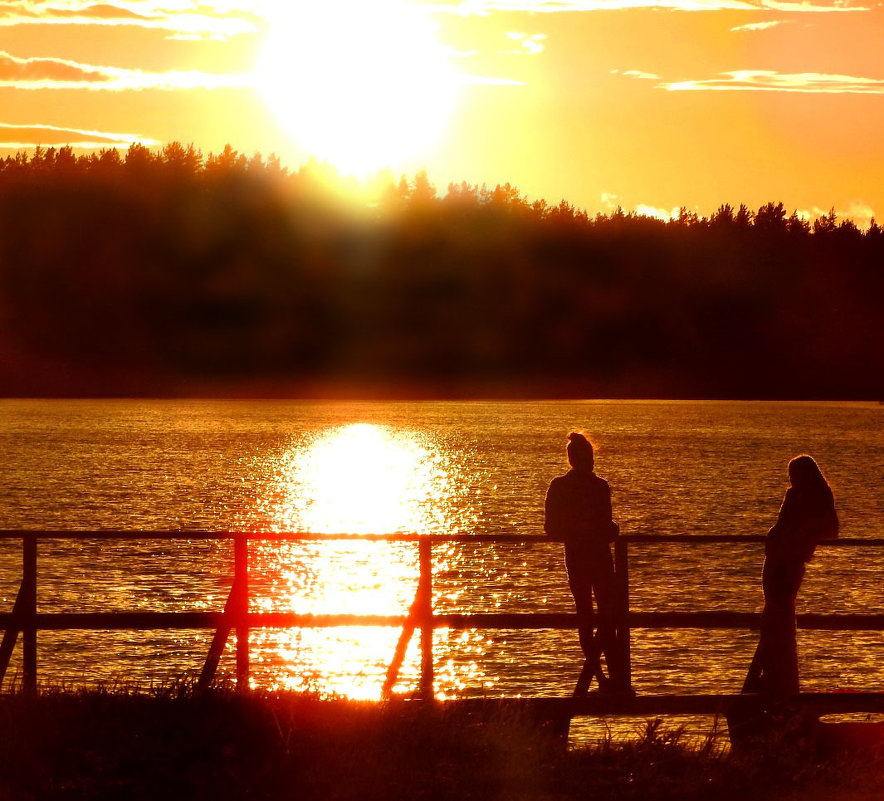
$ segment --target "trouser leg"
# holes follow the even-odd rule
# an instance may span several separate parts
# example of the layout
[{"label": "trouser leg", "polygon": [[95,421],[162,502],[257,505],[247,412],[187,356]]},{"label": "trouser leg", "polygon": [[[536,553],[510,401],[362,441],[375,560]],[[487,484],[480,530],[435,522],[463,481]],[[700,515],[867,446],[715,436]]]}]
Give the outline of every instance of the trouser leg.
[{"label": "trouser leg", "polygon": [[598,659],[598,651],[593,632],[595,619],[592,597],[592,584],[583,577],[575,581],[570,579],[571,573],[569,573],[569,581],[574,599],[575,607],[578,617],[578,632],[580,644],[585,657],[589,659],[593,658]]},{"label": "trouser leg", "polygon": [[799,693],[799,683],[795,602],[805,569],[803,563],[772,563],[766,560],[763,573],[763,583],[765,598],[761,627],[761,651],[763,686],[765,692],[778,697],[785,697]]},{"label": "trouser leg", "polygon": [[615,686],[621,687],[626,685],[626,675],[623,650],[616,634],[617,606],[618,600],[615,576],[612,563],[609,570],[601,569],[595,577],[594,588],[598,611],[597,636],[600,649],[604,653],[610,679]]},{"label": "trouser leg", "polygon": [[592,676],[601,677],[600,649],[598,640],[594,633],[595,616],[593,606],[593,585],[589,566],[578,559],[568,558],[567,562],[569,585],[573,596],[578,617],[578,632],[579,640],[586,662],[583,673],[587,686]]}]

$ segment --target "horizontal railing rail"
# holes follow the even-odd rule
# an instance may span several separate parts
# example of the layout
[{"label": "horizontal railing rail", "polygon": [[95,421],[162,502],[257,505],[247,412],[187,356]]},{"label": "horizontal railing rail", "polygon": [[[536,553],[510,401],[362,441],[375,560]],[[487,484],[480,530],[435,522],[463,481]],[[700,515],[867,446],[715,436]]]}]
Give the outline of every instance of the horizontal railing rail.
[{"label": "horizontal railing rail", "polygon": [[[433,609],[432,545],[441,543],[537,545],[560,544],[542,535],[494,534],[337,534],[298,532],[205,531],[131,531],[101,530],[0,530],[0,541],[19,540],[22,544],[22,582],[12,611],[0,613],[0,628],[5,632],[0,647],[0,682],[4,677],[19,634],[23,640],[22,685],[25,692],[37,691],[37,632],[80,630],[214,630],[215,634],[197,686],[204,690],[212,681],[230,633],[236,631],[236,671],[238,687],[249,687],[249,631],[254,628],[319,628],[343,626],[381,626],[403,628],[384,685],[384,696],[392,694],[410,637],[420,629],[420,697],[434,698],[433,631],[438,628],[451,629],[574,630],[581,625],[576,613],[525,612],[521,613],[436,613]],[[177,611],[37,612],[37,543],[51,540],[84,541],[232,541],[234,556],[234,579],[223,611]],[[406,614],[305,614],[293,612],[258,612],[249,610],[249,542],[357,542],[415,543],[419,550],[419,577],[414,601]],[[629,680],[631,629],[759,629],[761,613],[720,610],[632,612],[629,608],[629,546],[702,545],[760,545],[766,537],[739,535],[666,535],[634,534],[618,537],[614,546],[620,612],[616,621],[618,642],[622,642]],[[884,631],[884,614],[810,614],[797,615],[797,626],[802,629],[848,631]],[[847,703],[877,710],[884,707],[884,694],[862,693],[848,701],[832,693],[832,709]],[[821,542],[819,548],[884,547],[884,539],[843,539]],[[716,702],[732,696],[708,696],[707,707]],[[674,701],[661,705],[667,708],[682,708]],[[593,701],[586,707],[599,708]]]},{"label": "horizontal railing rail", "polygon": [[[444,543],[449,542],[473,543],[554,544],[558,541],[541,534],[423,534],[399,532],[395,533],[321,533],[311,532],[174,530],[164,531],[100,529],[66,530],[7,530],[0,529],[0,540],[20,540],[24,537],[52,540],[81,540],[85,539],[106,540],[233,540],[243,537],[251,541],[367,541]],[[759,535],[707,534],[688,535],[626,534],[618,537],[617,541],[629,544],[755,544],[767,542],[767,537]],[[821,541],[817,547],[824,548],[884,546],[884,538],[839,538]]]},{"label": "horizontal railing rail", "polygon": [[[33,618],[38,630],[187,630],[216,629],[224,619],[224,612],[162,612],[141,611],[137,612],[69,612],[38,613]],[[487,629],[494,630],[572,630],[578,628],[579,618],[575,613],[528,613],[462,613],[432,614],[431,620],[435,628],[459,630]],[[626,618],[631,629],[673,629],[756,630],[760,628],[761,614],[750,612],[630,612]],[[402,627],[409,619],[409,615],[303,614],[291,612],[248,612],[243,619],[252,628]],[[884,631],[884,614],[799,614],[796,621],[798,629],[824,631]],[[0,630],[19,626],[27,617],[14,613],[0,613]]]}]

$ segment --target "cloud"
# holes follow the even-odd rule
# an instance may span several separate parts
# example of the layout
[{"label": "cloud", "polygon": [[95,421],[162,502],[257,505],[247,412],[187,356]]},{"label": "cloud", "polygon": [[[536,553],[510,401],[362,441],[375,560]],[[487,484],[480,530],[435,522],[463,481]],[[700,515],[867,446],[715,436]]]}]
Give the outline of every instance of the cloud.
[{"label": "cloud", "polygon": [[660,76],[654,73],[646,72],[638,70],[627,70],[622,72],[617,69],[611,70],[611,74],[620,74],[627,77],[633,77],[646,80],[661,80]]},{"label": "cloud", "polygon": [[[863,201],[858,200],[850,202],[845,209],[835,209],[835,213],[838,220],[852,220],[860,229],[868,229],[872,219],[876,217],[873,208]],[[824,217],[828,215],[830,210],[814,206],[810,210],[802,209],[796,210],[797,216],[812,223],[819,217]]]},{"label": "cloud", "polygon": [[65,59],[53,58],[20,58],[0,50],[0,88],[31,89],[80,89],[113,91],[155,89],[163,90],[186,89],[213,89],[240,88],[253,85],[255,79],[248,75],[207,73],[198,71],[149,72],[105,66],[90,65]]},{"label": "cloud", "polygon": [[241,10],[219,8],[218,4],[174,2],[156,3],[149,0],[132,0],[116,3],[93,3],[86,0],[0,0],[0,26],[41,25],[75,25],[134,26],[168,31],[171,38],[227,39],[237,35],[254,33],[259,30],[260,16]]},{"label": "cloud", "polygon": [[546,34],[536,34],[530,35],[518,32],[507,32],[507,38],[519,44],[519,50],[504,51],[510,54],[522,54],[527,53],[531,55],[535,55],[544,51],[544,41],[547,37]]},{"label": "cloud", "polygon": [[658,87],[672,91],[772,91],[802,93],[846,94],[884,94],[884,80],[847,75],[816,73],[780,73],[768,70],[738,70],[730,72],[720,73],[720,77],[703,80],[691,80],[661,83]]},{"label": "cloud", "polygon": [[610,192],[602,192],[600,196],[601,200],[609,210],[613,210],[619,206],[618,195]]},{"label": "cloud", "polygon": [[716,11],[720,10],[771,11],[794,13],[819,13],[869,11],[871,7],[852,4],[851,0],[745,0],[451,0],[451,2],[435,3],[435,10],[466,16],[486,16],[495,12],[551,13],[604,11],[637,8],[661,8],[686,11]]},{"label": "cloud", "polygon": [[0,148],[29,148],[37,146],[61,146],[65,145],[77,148],[126,147],[137,142],[148,146],[160,144],[155,140],[137,134],[106,132],[101,131],[53,126],[42,124],[22,124],[0,123]]},{"label": "cloud", "polygon": [[100,83],[111,79],[107,68],[95,67],[64,59],[54,58],[19,58],[0,50],[0,84],[4,86],[26,84],[33,82],[50,81],[62,83],[78,82],[83,83]]},{"label": "cloud", "polygon": [[[665,221],[679,218],[680,208],[676,207],[668,209],[643,203],[639,203],[629,212],[638,216],[649,217]],[[602,202],[610,213],[618,209],[624,210],[618,194],[607,192],[602,192],[600,196]]]},{"label": "cloud", "polygon": [[838,214],[854,221],[860,228],[868,228],[872,219],[876,216],[873,208],[866,203],[861,201],[854,201],[843,211]]},{"label": "cloud", "polygon": [[[115,0],[106,4],[89,0],[0,0],[0,26],[39,24],[66,24],[132,26],[167,30],[172,38],[201,38],[222,39],[259,32],[274,11],[275,0],[252,0],[246,3],[223,0]],[[497,12],[548,13],[585,12],[637,8],[660,8],[689,11],[739,10],[798,13],[869,11],[870,7],[861,5],[862,0],[429,0],[426,5],[429,10],[466,16],[486,16]],[[305,2],[309,0],[287,0],[291,2]]]},{"label": "cloud", "polygon": [[641,203],[635,206],[634,211],[636,215],[654,218],[665,221],[669,221],[679,217],[680,211],[679,207],[674,207],[668,210],[664,208],[652,206]]},{"label": "cloud", "polygon": [[772,20],[761,22],[751,23],[731,28],[731,32],[740,32],[757,31],[769,29],[773,27],[790,23],[786,20]]}]

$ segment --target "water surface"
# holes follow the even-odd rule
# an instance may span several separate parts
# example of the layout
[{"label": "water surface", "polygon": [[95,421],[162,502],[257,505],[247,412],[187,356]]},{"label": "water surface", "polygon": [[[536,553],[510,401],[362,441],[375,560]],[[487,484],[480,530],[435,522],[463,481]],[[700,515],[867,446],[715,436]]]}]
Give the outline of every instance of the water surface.
[{"label": "water surface", "polygon": [[[544,493],[551,478],[565,470],[565,433],[574,428],[589,430],[597,443],[597,472],[611,483],[615,515],[624,533],[759,535],[772,526],[787,483],[786,463],[799,452],[814,454],[834,488],[844,537],[882,537],[884,466],[883,406],[872,404],[654,402],[492,402],[380,403],[137,401],[0,401],[0,529],[244,530],[542,535]],[[93,541],[41,543],[39,554],[39,610],[46,611],[198,610],[223,608],[233,568],[229,543],[199,541],[114,543]],[[404,613],[414,597],[418,555],[413,544],[350,543],[252,544],[252,609],[305,612]],[[436,672],[440,696],[569,694],[582,661],[574,632],[436,631]],[[435,604],[438,611],[572,611],[559,545],[540,541],[526,545],[448,544],[434,547]],[[252,678],[256,686],[307,689],[356,697],[377,697],[399,633],[392,628],[264,631],[252,632]],[[761,609],[761,546],[678,546],[632,546],[631,603],[634,610]],[[40,681],[73,684],[163,681],[199,673],[210,632],[49,632],[39,634]],[[639,692],[737,692],[757,639],[751,632],[635,631],[632,644],[634,683]],[[799,612],[884,612],[884,561],[877,549],[830,549],[813,559],[799,598]],[[799,633],[803,687],[808,690],[881,689],[882,633]],[[10,609],[20,580],[20,546],[5,542],[0,563],[0,603]],[[416,685],[419,655],[413,642],[396,688],[405,693]],[[221,671],[234,667],[227,653]]]}]

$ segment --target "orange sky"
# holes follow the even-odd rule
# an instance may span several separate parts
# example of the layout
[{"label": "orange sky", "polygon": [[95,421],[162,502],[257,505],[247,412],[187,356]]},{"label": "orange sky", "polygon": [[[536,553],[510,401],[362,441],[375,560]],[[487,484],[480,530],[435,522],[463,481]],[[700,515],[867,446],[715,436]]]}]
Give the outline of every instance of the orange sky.
[{"label": "orange sky", "polygon": [[135,140],[154,145],[177,139],[216,152],[228,142],[243,152],[276,153],[292,167],[314,152],[345,169],[367,174],[387,164],[396,174],[424,167],[441,188],[451,180],[516,184],[531,199],[568,200],[594,213],[617,206],[664,215],[681,204],[705,214],[724,201],[758,206],[773,199],[814,217],[832,207],[862,224],[884,209],[884,5],[856,0],[522,0],[250,0],[121,0],[95,4],[85,0],[0,0],[0,149],[46,145],[123,146]]}]

